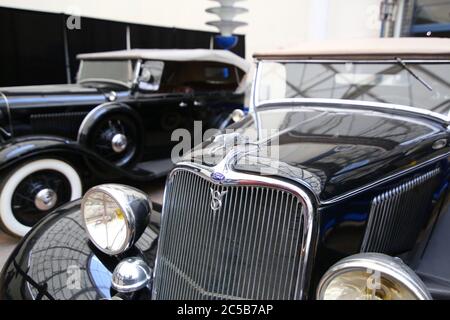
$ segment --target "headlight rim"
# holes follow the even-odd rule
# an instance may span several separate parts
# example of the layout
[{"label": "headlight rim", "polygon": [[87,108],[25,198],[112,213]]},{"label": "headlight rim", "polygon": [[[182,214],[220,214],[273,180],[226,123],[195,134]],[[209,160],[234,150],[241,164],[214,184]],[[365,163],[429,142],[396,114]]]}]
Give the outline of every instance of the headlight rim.
[{"label": "headlight rim", "polygon": [[429,300],[433,298],[417,274],[411,269],[399,258],[379,253],[360,253],[345,258],[339,261],[329,268],[321,278],[317,287],[316,294],[316,300],[323,300],[325,290],[331,282],[339,276],[352,271],[371,270],[380,271],[384,276],[401,284],[413,293],[418,300]]},{"label": "headlight rim", "polygon": [[[92,187],[88,190],[82,198],[80,211],[84,228],[90,240],[95,246],[98,249],[104,253],[113,256],[118,255],[126,251],[132,247],[140,237],[142,235],[137,235],[137,224],[133,210],[129,205],[129,201],[126,197],[128,191],[132,191],[146,200],[149,205],[149,217],[153,209],[151,199],[142,191],[136,188],[130,186],[119,184],[103,184]],[[99,245],[95,239],[91,234],[87,226],[84,211],[86,202],[91,194],[96,192],[103,193],[110,197],[125,216],[126,233],[126,237],[121,246],[115,250],[106,249]]]}]

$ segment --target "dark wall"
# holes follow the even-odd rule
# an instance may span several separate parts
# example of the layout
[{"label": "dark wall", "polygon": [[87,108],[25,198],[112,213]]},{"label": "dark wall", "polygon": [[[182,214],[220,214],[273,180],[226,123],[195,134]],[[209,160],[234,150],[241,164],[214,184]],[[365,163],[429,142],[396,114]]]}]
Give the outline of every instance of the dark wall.
[{"label": "dark wall", "polygon": [[53,82],[58,83],[64,83],[66,79],[64,56],[62,20],[62,16],[35,12],[6,9],[0,8],[0,86],[30,84],[49,83]]},{"label": "dark wall", "polygon": [[[55,14],[5,8],[0,7],[0,87],[7,86],[46,84],[67,83],[68,77],[73,83],[78,66],[76,55],[80,53],[116,50],[126,49],[126,28],[130,26],[130,42],[132,48],[177,48],[181,49],[196,48],[209,48],[211,39],[215,34],[208,32],[123,23],[89,18],[81,18],[81,29],[70,30],[66,28],[67,15]],[[245,56],[245,36],[239,36],[239,44],[232,50],[241,56]],[[68,58],[66,62],[66,51]],[[65,46],[65,36],[67,41]]]},{"label": "dark wall", "polygon": [[81,53],[96,52],[115,50],[121,50],[126,49],[126,24],[102,20],[87,18],[81,18],[81,29],[77,30],[76,29],[72,30],[65,29],[67,34],[68,52],[70,65],[71,81],[75,81],[76,74],[78,67],[78,62],[76,58],[77,54]]}]

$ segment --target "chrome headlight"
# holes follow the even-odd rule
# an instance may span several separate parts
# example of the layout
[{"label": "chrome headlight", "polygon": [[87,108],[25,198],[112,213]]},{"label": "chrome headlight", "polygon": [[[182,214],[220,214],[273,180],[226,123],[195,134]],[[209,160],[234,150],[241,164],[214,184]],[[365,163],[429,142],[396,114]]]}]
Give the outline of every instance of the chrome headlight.
[{"label": "chrome headlight", "polygon": [[122,185],[114,184],[107,184],[94,187],[87,191],[82,200],[81,207],[81,212],[85,228],[90,239],[98,249],[109,255],[114,255],[122,253],[131,247],[139,238],[147,227],[152,209],[151,202],[147,195],[138,189]]},{"label": "chrome headlight", "polygon": [[322,300],[428,300],[432,299],[430,294],[424,284],[416,274],[398,258],[394,258],[383,254],[373,253],[364,253],[351,256],[341,260],[330,268],[322,278],[319,284],[317,292],[317,299]]}]

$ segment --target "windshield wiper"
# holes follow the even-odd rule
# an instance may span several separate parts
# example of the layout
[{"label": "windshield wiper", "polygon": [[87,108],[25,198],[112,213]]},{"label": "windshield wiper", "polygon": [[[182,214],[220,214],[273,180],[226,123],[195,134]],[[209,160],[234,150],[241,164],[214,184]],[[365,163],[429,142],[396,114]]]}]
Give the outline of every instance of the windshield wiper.
[{"label": "windshield wiper", "polygon": [[401,58],[397,57],[396,60],[403,68],[417,80],[425,86],[428,90],[433,91],[433,88],[423,79],[419,76],[405,64],[405,63]]}]

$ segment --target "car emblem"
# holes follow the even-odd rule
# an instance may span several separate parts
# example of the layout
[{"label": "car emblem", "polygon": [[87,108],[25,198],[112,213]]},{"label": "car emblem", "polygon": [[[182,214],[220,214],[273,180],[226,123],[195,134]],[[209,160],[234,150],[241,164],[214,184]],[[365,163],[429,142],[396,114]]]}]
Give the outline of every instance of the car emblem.
[{"label": "car emblem", "polygon": [[211,175],[211,178],[216,181],[222,181],[226,178],[225,177],[222,173],[217,172],[213,172]]},{"label": "car emblem", "polygon": [[210,205],[211,209],[215,212],[219,210],[222,206],[222,202],[224,195],[228,192],[226,191],[222,191],[222,192],[215,190],[212,188],[210,188],[211,196],[212,197]]}]

